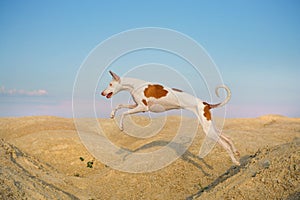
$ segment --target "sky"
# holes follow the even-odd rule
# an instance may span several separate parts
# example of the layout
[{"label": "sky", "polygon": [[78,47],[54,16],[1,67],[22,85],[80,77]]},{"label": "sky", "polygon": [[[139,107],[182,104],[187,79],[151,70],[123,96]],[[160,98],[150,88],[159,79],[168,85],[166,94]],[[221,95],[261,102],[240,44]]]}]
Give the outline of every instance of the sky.
[{"label": "sky", "polygon": [[[41,1],[1,0],[0,5],[0,117],[13,116],[49,115],[65,117],[72,117],[72,92],[78,71],[93,50],[102,42],[114,35],[127,30],[146,27],[158,27],[175,30],[188,36],[202,46],[216,65],[225,84],[229,86],[232,92],[232,98],[227,107],[227,117],[257,117],[267,114],[278,114],[290,117],[300,117],[300,93],[299,89],[300,61],[300,1],[294,0],[258,1],[171,1],[81,1],[77,0],[49,1]],[[98,84],[99,93],[96,92],[96,101],[99,117],[109,117],[111,101],[100,96],[100,92],[110,79],[109,74],[103,74]],[[134,62],[138,55],[118,60],[120,66],[124,61],[124,66],[129,63],[140,65],[158,61],[165,55],[158,52],[147,52],[138,58],[139,62]],[[176,58],[167,55],[163,60],[174,59],[167,64],[174,64],[174,69],[180,73],[186,71],[180,61],[176,62]],[[190,80],[193,88],[202,87],[202,81],[187,73],[185,79]],[[209,98],[199,90],[196,94],[201,99]],[[161,77],[150,71],[148,76],[151,82],[151,77]],[[116,73],[125,74],[124,69],[115,68]],[[132,70],[135,66],[127,69]]]}]

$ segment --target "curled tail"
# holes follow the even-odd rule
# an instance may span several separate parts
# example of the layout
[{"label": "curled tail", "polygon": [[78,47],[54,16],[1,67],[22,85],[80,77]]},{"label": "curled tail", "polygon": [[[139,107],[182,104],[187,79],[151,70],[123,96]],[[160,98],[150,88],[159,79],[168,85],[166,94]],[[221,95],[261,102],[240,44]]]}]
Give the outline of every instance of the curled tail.
[{"label": "curled tail", "polygon": [[209,105],[209,109],[214,108],[221,107],[228,103],[231,98],[231,93],[230,89],[226,86],[224,85],[220,85],[222,86],[218,86],[215,90],[216,95],[219,97],[220,97],[219,94],[219,89],[222,88],[226,90],[227,95],[226,99],[222,102],[217,104],[209,104],[205,102],[204,103],[205,105]]}]

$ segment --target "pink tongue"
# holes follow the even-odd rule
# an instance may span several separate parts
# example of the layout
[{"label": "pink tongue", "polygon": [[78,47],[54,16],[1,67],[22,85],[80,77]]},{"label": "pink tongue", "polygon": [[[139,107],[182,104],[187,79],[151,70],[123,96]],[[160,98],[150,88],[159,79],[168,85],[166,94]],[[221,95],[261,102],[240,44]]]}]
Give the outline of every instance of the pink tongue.
[{"label": "pink tongue", "polygon": [[107,94],[106,98],[110,98],[112,96],[112,92],[108,94]]}]

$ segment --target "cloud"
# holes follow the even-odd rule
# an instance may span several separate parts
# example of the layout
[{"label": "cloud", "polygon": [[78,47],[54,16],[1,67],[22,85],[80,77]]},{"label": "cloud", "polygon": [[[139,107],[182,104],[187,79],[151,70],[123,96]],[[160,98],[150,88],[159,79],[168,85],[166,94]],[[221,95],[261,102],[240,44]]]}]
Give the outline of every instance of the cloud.
[{"label": "cloud", "polygon": [[43,89],[35,90],[30,91],[21,89],[22,90],[12,89],[7,89],[3,86],[1,86],[0,89],[0,95],[3,96],[43,96],[48,95],[48,92],[47,91]]}]

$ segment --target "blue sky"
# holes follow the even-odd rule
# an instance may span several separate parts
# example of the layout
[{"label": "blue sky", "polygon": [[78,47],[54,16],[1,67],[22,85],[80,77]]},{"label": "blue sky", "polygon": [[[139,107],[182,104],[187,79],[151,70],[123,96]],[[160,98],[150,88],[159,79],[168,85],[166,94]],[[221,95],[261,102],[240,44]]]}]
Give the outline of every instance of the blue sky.
[{"label": "blue sky", "polygon": [[[0,116],[54,115],[66,117],[72,117],[72,94],[73,86],[78,69],[91,50],[101,42],[113,35],[129,29],[145,27],[159,27],[173,29],[188,35],[204,47],[218,67],[225,83],[231,88],[233,95],[227,109],[227,117],[255,117],[266,114],[280,114],[292,117],[300,117],[300,95],[299,86],[300,64],[300,1],[184,1],[180,2],[170,1],[108,1],[17,1],[2,0],[0,6]],[[99,98],[99,103],[109,106],[108,100]],[[103,110],[101,117],[108,117],[108,110]]]}]

